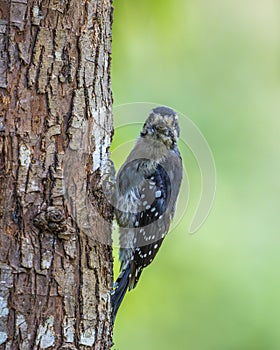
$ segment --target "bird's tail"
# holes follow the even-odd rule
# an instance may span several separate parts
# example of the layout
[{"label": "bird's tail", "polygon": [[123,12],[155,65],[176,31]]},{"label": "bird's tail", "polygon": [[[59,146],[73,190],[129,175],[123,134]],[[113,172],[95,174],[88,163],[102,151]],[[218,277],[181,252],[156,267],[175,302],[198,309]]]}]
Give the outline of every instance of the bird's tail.
[{"label": "bird's tail", "polygon": [[115,287],[111,295],[112,312],[112,316],[113,324],[118,310],[127,290],[129,285],[130,264],[128,264],[128,265],[120,274],[116,282],[115,283]]}]

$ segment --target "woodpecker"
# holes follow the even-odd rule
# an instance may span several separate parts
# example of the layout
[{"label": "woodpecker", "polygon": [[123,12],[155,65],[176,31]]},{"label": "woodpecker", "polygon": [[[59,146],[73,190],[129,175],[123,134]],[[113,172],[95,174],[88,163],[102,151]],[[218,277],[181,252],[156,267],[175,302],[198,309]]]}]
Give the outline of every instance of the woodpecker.
[{"label": "woodpecker", "polygon": [[151,263],[156,255],[169,229],[171,221],[174,215],[176,203],[182,179],[182,160],[177,145],[180,131],[177,114],[172,109],[165,107],[155,107],[150,113],[136,142],[134,147],[117,174],[115,194],[115,214],[119,229],[119,241],[120,245],[119,256],[121,267],[120,274],[114,285],[112,292],[112,319],[115,320],[116,314],[127,290],[135,288],[143,269]]}]

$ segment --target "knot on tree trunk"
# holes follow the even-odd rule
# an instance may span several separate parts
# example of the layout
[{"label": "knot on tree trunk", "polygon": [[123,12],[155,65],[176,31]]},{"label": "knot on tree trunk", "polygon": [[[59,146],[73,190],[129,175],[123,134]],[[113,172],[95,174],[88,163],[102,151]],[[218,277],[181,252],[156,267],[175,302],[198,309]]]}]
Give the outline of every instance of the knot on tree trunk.
[{"label": "knot on tree trunk", "polygon": [[46,231],[50,233],[59,235],[64,232],[67,231],[67,226],[65,216],[63,211],[62,210],[52,206],[51,206],[46,209],[47,210],[42,211],[35,216],[33,220],[34,225],[38,228],[43,231]]}]

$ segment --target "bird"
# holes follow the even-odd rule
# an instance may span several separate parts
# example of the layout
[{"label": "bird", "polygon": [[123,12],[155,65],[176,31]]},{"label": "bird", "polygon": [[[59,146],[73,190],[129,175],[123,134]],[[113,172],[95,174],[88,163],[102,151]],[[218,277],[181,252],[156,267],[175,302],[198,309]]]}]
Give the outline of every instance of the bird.
[{"label": "bird", "polygon": [[177,113],[172,109],[162,105],[151,110],[136,141],[134,146],[118,173],[116,178],[114,211],[119,230],[119,246],[120,273],[113,286],[111,294],[112,316],[113,323],[119,308],[127,290],[131,290],[136,287],[143,269],[153,261],[161,246],[169,230],[171,222],[175,212],[177,198],[179,193],[183,173],[181,156],[177,144],[179,137],[180,131]]}]

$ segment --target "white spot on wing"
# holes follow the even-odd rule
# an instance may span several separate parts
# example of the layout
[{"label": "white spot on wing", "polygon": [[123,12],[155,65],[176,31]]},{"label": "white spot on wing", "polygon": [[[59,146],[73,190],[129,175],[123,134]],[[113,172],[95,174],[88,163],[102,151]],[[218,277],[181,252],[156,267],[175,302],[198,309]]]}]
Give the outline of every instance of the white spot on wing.
[{"label": "white spot on wing", "polygon": [[159,190],[155,192],[155,197],[157,198],[161,197],[161,191]]}]

